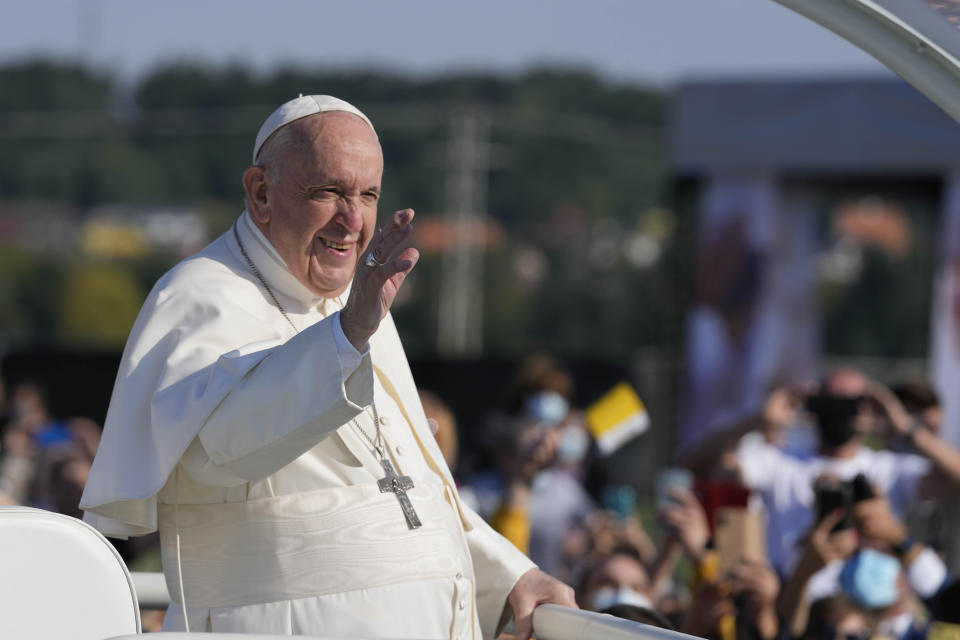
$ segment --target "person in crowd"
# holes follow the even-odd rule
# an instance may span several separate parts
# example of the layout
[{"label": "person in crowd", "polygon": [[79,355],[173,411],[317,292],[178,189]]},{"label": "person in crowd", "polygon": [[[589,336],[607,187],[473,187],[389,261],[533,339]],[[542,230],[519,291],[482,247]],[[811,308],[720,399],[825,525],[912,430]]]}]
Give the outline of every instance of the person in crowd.
[{"label": "person in crowd", "polygon": [[549,425],[554,425],[560,422],[567,414],[573,401],[573,379],[569,373],[556,358],[544,353],[538,353],[525,358],[520,364],[507,390],[504,406],[507,415],[514,416],[525,415]]},{"label": "person in crowd", "polygon": [[652,585],[644,563],[635,549],[628,546],[619,546],[610,553],[595,559],[590,567],[585,570],[577,592],[578,602],[582,608],[594,611],[603,611],[617,605],[631,605],[648,609],[654,609]]},{"label": "person in crowd", "polygon": [[0,444],[0,492],[7,504],[20,504],[28,501],[35,474],[36,464],[36,449],[29,431],[12,422],[3,432]]},{"label": "person in crowd", "polygon": [[800,640],[868,640],[871,631],[869,614],[846,597],[841,595],[836,595],[823,598],[811,604],[809,611],[809,621],[802,635]]},{"label": "person in crowd", "polygon": [[419,389],[418,393],[427,421],[451,473],[455,475],[458,460],[459,442],[456,419],[450,407],[436,394],[427,390]]},{"label": "person in crowd", "polygon": [[39,386],[31,382],[25,382],[13,387],[2,442],[2,456],[0,460],[0,489],[14,501],[21,504],[37,504],[41,502],[35,498],[36,480],[38,476],[39,459],[43,450],[70,439],[62,424],[53,421],[48,410],[45,397]]},{"label": "person in crowd", "polygon": [[581,608],[611,615],[617,617],[675,631],[675,626],[663,615],[656,610],[652,601],[652,585],[643,561],[635,548],[628,545],[621,545],[606,555],[594,557],[591,563],[584,571],[577,589],[578,599]]},{"label": "person in crowd", "polygon": [[0,453],[0,491],[7,496],[7,502],[43,508],[78,517],[82,515],[78,507],[80,496],[100,439],[100,427],[90,419],[77,417],[58,421],[51,416],[43,389],[35,383],[27,382],[14,387],[8,422],[4,431]]},{"label": "person in crowd", "polygon": [[572,581],[574,568],[568,550],[572,538],[580,538],[588,519],[598,508],[582,485],[582,471],[592,443],[581,412],[571,409],[572,379],[555,359],[542,354],[533,356],[522,362],[507,394],[506,412],[493,418],[489,429],[495,467],[469,478],[464,491],[477,505],[478,512],[530,557],[541,569],[567,582]]},{"label": "person in crowd", "polygon": [[[921,422],[924,426],[935,434],[940,436],[942,424],[942,409],[939,397],[935,390],[924,381],[914,379],[897,383],[891,386],[891,391],[901,403],[904,409],[912,418]],[[891,437],[887,447],[896,450],[903,447],[904,443],[894,432],[886,434]]]},{"label": "person in crowd", "polygon": [[[712,436],[684,456],[687,464],[695,471],[708,473],[718,458],[731,449],[736,451],[736,471],[746,487],[760,494],[767,512],[767,541],[770,560],[781,575],[788,575],[797,562],[801,536],[813,525],[815,501],[814,485],[819,476],[832,475],[841,480],[849,480],[861,472],[876,490],[888,497],[896,513],[902,517],[913,502],[934,488],[933,468],[939,468],[954,486],[960,484],[960,452],[940,438],[922,422],[913,419],[889,390],[851,368],[840,368],[827,375],[816,394],[803,395],[786,389],[776,389],[769,397],[760,413]],[[805,460],[791,456],[761,439],[742,439],[745,435],[762,428],[784,428],[796,421],[798,412],[807,407],[813,413],[819,437],[818,456]],[[918,453],[912,454],[873,450],[863,446],[868,434],[883,427],[889,428]]]},{"label": "person in crowd", "polygon": [[512,612],[522,639],[530,636],[533,608],[545,601],[575,606],[571,589],[543,572],[459,500],[457,488],[432,435],[388,309],[420,254],[405,244],[412,231],[413,209],[400,210],[376,226],[384,157],[372,122],[354,106],[330,96],[301,96],[280,106],[263,124],[254,145],[253,162],[241,175],[247,208],[220,238],[164,275],[147,298],[125,348],[100,447],[81,502],[86,518],[108,535],[122,537],[160,530],[164,569],[173,600],[164,628],[355,637],[493,637]]},{"label": "person in crowd", "polygon": [[907,528],[895,514],[887,498],[879,494],[849,506],[849,515],[841,507],[824,516],[807,534],[799,562],[783,590],[778,609],[786,624],[798,635],[805,628],[822,626],[822,622],[814,617],[811,602],[840,595],[868,614],[874,632],[883,636],[904,639],[922,636],[924,621],[917,614],[916,598],[931,603],[949,582],[948,572],[939,557],[931,550],[911,537]]},{"label": "person in crowd", "polygon": [[[936,467],[932,471],[933,479],[924,485],[924,492],[912,506],[906,516],[906,522],[913,536],[942,555],[952,573],[960,572],[960,498],[955,485],[940,468]],[[942,410],[938,393],[928,384],[920,380],[909,380],[893,385],[891,389],[913,420],[939,436],[941,432]],[[908,453],[914,452],[908,443],[888,431],[887,436],[887,446],[890,450]]]},{"label": "person in crowd", "polygon": [[[661,517],[667,528],[667,540],[662,553],[668,567],[678,558],[669,550],[679,548],[688,556],[694,567],[693,598],[680,624],[680,630],[691,635],[722,640],[742,639],[773,640],[782,633],[776,609],[776,602],[780,592],[780,580],[769,564],[762,559],[745,557],[722,559],[712,546],[710,525],[703,507],[691,492],[675,487],[671,492],[675,502],[663,510]],[[655,572],[662,575],[664,568],[658,567]]]}]

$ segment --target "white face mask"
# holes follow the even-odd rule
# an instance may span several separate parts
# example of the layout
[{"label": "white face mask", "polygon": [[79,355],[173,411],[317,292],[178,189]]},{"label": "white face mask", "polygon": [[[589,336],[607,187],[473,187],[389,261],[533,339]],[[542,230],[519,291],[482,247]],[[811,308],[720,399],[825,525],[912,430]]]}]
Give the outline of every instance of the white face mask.
[{"label": "white face mask", "polygon": [[563,396],[553,391],[542,391],[529,397],[524,404],[524,412],[530,418],[550,426],[558,424],[567,414],[569,410],[569,404]]},{"label": "white face mask", "polygon": [[560,461],[565,462],[579,462],[586,454],[590,445],[590,441],[586,433],[581,429],[577,427],[569,427],[563,430],[557,449],[557,456]]},{"label": "white face mask", "polygon": [[592,599],[592,609],[599,612],[619,604],[631,605],[651,609],[653,608],[652,602],[644,595],[634,590],[627,587],[622,587],[618,589],[611,587],[602,587],[594,592]]}]

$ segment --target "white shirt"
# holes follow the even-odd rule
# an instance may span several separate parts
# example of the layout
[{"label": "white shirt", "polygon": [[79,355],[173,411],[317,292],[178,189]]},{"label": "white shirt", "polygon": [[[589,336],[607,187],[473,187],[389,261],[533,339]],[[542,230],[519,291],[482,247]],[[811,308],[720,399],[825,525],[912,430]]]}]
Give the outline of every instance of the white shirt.
[{"label": "white shirt", "polygon": [[916,497],[919,481],[930,471],[931,465],[928,460],[916,455],[872,450],[863,446],[853,458],[839,459],[817,456],[807,460],[800,460],[765,442],[760,435],[753,433],[741,440],[737,454],[743,481],[748,488],[759,493],[767,513],[767,534],[768,556],[773,566],[782,573],[789,573],[798,559],[800,541],[815,522],[815,502],[814,483],[821,475],[830,474],[841,480],[849,480],[862,472],[874,488],[888,497],[896,514],[902,519]]}]

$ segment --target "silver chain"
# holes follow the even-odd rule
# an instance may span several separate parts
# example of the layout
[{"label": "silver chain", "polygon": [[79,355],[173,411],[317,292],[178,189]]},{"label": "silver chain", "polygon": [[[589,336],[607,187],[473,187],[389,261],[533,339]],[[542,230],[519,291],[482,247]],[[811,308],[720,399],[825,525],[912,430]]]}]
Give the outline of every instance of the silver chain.
[{"label": "silver chain", "polygon": [[260,282],[280,312],[297,334],[299,330],[289,317],[269,286],[264,278],[247,253],[240,239],[236,223],[233,226],[233,231],[241,252],[251,270]]},{"label": "silver chain", "polygon": [[373,414],[373,418],[376,428],[375,439],[372,440],[356,419],[352,419],[351,422],[362,435],[370,444],[377,455],[381,459],[385,459],[386,455],[384,450],[382,433],[380,419],[374,402],[371,406]]},{"label": "silver chain", "polygon": [[[249,267],[266,291],[279,311],[298,335],[300,331],[292,321],[266,281],[247,253],[237,231],[237,223],[233,224],[233,232],[241,253],[245,259]],[[351,422],[354,426],[371,445],[379,459],[385,459],[385,451],[383,445],[383,441],[380,418],[375,403],[371,402],[371,406],[376,430],[375,439],[371,439],[361,426],[357,419],[353,418]]]}]

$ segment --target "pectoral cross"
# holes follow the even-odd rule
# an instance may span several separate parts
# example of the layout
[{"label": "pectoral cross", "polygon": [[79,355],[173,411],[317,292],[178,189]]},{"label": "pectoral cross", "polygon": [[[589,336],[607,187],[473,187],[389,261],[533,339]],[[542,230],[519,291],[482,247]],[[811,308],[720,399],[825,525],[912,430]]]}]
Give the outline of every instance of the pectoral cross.
[{"label": "pectoral cross", "polygon": [[407,494],[407,490],[412,489],[414,484],[411,478],[405,475],[399,476],[388,459],[382,458],[380,462],[385,472],[385,477],[377,481],[381,493],[391,492],[395,494],[402,508],[409,529],[415,529],[421,527],[421,523]]}]

